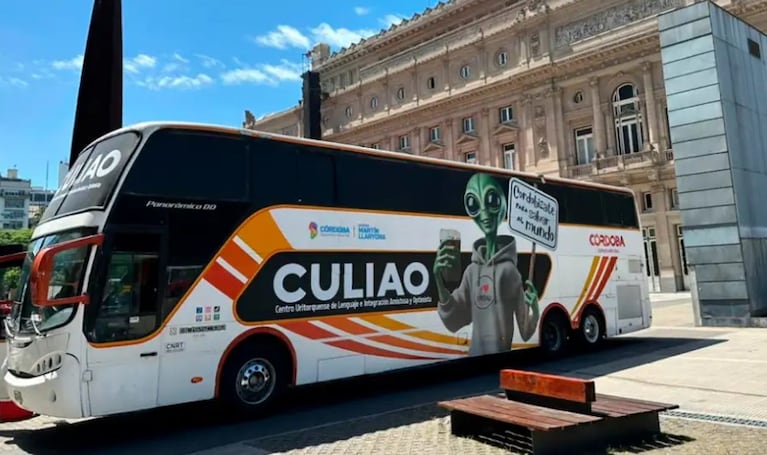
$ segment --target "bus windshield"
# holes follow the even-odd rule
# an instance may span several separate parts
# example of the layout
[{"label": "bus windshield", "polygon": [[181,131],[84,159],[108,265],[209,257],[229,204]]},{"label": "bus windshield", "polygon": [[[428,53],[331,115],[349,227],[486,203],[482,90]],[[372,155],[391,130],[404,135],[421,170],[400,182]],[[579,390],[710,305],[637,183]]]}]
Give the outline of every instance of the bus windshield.
[{"label": "bus windshield", "polygon": [[[49,235],[32,240],[29,244],[21,271],[19,291],[16,296],[10,318],[8,331],[15,334],[39,334],[61,326],[70,321],[74,314],[77,304],[69,304],[46,307],[40,307],[33,305],[29,283],[29,277],[35,257],[42,249],[59,243],[76,239],[91,234],[92,229],[78,229]],[[56,256],[54,264],[49,288],[47,292],[50,298],[58,298],[74,296],[81,293],[89,246],[77,247]]]}]

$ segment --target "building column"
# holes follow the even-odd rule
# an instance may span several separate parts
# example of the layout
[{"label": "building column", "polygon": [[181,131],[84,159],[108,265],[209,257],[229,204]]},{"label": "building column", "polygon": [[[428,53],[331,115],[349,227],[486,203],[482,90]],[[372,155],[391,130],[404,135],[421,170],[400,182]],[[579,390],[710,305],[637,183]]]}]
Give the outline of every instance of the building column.
[{"label": "building column", "polygon": [[658,259],[660,267],[659,273],[660,277],[660,292],[676,292],[676,279],[673,264],[672,247],[670,243],[676,241],[675,235],[671,235],[667,211],[668,210],[667,191],[665,186],[658,184],[651,188],[652,193],[655,219],[656,240],[658,247]]},{"label": "building column", "polygon": [[560,152],[557,116],[555,99],[557,95],[556,92],[557,89],[552,88],[551,90],[547,90],[545,97],[545,110],[546,128],[545,133],[548,150],[547,159],[551,159],[556,156],[558,162],[559,160]]},{"label": "building column", "polygon": [[455,130],[456,132],[455,124],[456,120],[452,118],[449,118],[445,120],[443,127],[445,132],[443,136],[444,145],[445,149],[444,156],[447,160],[455,161],[455,150],[456,146],[455,141]]},{"label": "building column", "polygon": [[491,152],[490,148],[491,126],[488,108],[483,108],[480,112],[479,139],[479,164],[491,166]]},{"label": "building column", "polygon": [[566,137],[564,115],[562,95],[564,90],[560,87],[556,87],[554,90],[554,117],[556,122],[557,154],[559,173],[562,177],[565,175],[565,171],[568,163],[568,156],[570,153],[566,143]]},{"label": "building column", "polygon": [[411,136],[411,153],[414,155],[420,155],[422,150],[423,134],[423,127],[416,127],[410,132]]},{"label": "building column", "polygon": [[446,50],[445,55],[442,61],[444,77],[443,78],[443,91],[451,93],[451,81],[450,66],[450,62],[447,49]]},{"label": "building column", "polygon": [[598,78],[592,78],[590,81],[590,90],[593,118],[593,128],[595,147],[595,151],[598,157],[603,157],[606,151],[605,142],[605,132],[604,117],[601,108],[601,101],[599,91],[599,82]]},{"label": "building column", "polygon": [[657,135],[657,128],[658,124],[655,101],[654,89],[652,77],[652,65],[649,61],[642,64],[643,74],[643,80],[645,99],[645,109],[647,122],[647,138],[650,145],[657,150],[658,146]]},{"label": "building column", "polygon": [[394,134],[390,139],[389,151],[399,151],[399,135]]},{"label": "building column", "polygon": [[606,126],[605,130],[606,144],[606,156],[613,156],[618,154],[618,147],[616,143],[615,123],[613,117],[613,110],[611,106],[602,109],[603,118]]},{"label": "building column", "polygon": [[520,170],[524,171],[528,170],[535,163],[534,158],[534,117],[532,109],[532,99],[529,95],[525,95],[521,101],[522,107],[522,119],[520,135],[521,146],[519,152]]},{"label": "building column", "polygon": [[388,78],[388,69],[387,74],[385,79],[383,83],[382,97],[382,101],[381,110],[390,113],[390,103],[391,105],[390,98],[391,96],[389,83]]}]

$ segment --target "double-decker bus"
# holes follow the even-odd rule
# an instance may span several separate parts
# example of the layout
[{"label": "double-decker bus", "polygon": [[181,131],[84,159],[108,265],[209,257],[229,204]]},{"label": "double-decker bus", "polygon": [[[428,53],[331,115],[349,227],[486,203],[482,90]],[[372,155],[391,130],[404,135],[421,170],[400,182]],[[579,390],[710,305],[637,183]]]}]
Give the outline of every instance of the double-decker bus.
[{"label": "double-decker bus", "polygon": [[[649,327],[651,319],[641,235],[634,194],[626,189],[314,140],[204,125],[154,122],[124,127],[100,137],[82,151],[43,216],[24,255],[20,288],[7,321],[8,353],[2,377],[13,402],[34,413],[69,418],[106,415],[217,398],[240,410],[259,413],[271,408],[289,387],[541,346],[543,352],[558,353],[572,340],[594,346],[607,337]],[[512,180],[534,187],[557,202],[558,236],[556,248],[540,248],[512,231],[507,218]],[[533,209],[549,210],[531,198]]]}]

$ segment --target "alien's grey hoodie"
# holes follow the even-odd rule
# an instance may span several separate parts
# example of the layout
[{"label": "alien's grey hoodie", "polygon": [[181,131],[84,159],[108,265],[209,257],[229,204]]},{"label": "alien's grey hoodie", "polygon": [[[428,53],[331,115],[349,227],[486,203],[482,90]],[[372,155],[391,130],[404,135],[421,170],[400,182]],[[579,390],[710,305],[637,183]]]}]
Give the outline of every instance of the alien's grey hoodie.
[{"label": "alien's grey hoodie", "polygon": [[459,287],[453,291],[447,302],[439,302],[438,313],[447,329],[455,332],[473,322],[471,343],[468,355],[481,355],[510,351],[514,332],[514,319],[515,313],[522,338],[527,340],[535,333],[537,323],[524,299],[523,281],[517,267],[517,254],[515,238],[511,236],[497,236],[497,253],[490,260],[484,261],[486,242],[484,238],[478,239],[473,246],[471,262],[464,271]]}]

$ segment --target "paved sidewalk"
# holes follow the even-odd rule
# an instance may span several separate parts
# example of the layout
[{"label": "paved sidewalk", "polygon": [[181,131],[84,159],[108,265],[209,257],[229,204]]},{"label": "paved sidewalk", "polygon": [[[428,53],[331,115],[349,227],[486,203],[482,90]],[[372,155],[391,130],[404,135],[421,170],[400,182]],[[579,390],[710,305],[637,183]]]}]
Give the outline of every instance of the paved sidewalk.
[{"label": "paved sidewalk", "polygon": [[[663,436],[656,441],[637,447],[613,449],[609,453],[761,454],[767,433],[767,389],[763,386],[767,373],[767,329],[694,328],[690,293],[652,294],[654,326],[634,336],[666,340],[663,348],[649,352],[638,345],[635,352],[611,361],[598,361],[600,353],[594,353],[595,362],[585,362],[582,358],[564,359],[556,363],[542,366],[541,370],[595,379],[598,392],[679,404],[681,409],[662,418]],[[449,435],[449,417],[432,404],[352,421],[340,422],[198,452],[194,455],[330,454],[451,454],[470,453],[479,455],[510,453],[482,443]],[[711,422],[707,420],[728,420],[732,425]]]}]

